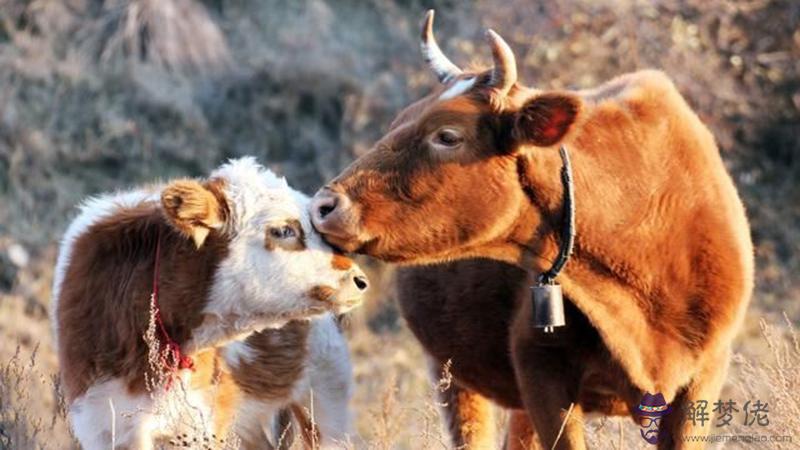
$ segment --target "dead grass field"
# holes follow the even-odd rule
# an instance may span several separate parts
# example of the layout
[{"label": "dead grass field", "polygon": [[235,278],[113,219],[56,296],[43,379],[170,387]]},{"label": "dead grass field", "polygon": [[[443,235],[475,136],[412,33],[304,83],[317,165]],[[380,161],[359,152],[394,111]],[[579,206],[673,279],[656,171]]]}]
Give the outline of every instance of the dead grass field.
[{"label": "dead grass field", "polygon": [[[716,443],[708,448],[800,448],[800,345],[794,332],[800,319],[800,85],[800,4],[792,0],[596,0],[473,2],[400,0],[259,2],[202,0],[0,0],[0,449],[72,449],[60,401],[48,314],[57,241],[74,212],[74,205],[85,196],[156,179],[206,173],[226,158],[250,154],[287,176],[291,184],[311,192],[364,151],[387,126],[395,112],[426,92],[434,82],[417,52],[418,23],[427,7],[437,7],[437,37],[452,59],[465,65],[488,61],[480,30],[489,25],[499,31],[517,52],[523,81],[550,88],[587,87],[633,69],[655,67],[666,71],[715,134],[750,214],[758,268],[757,287],[746,324],[739,338],[723,399],[768,401],[770,425],[756,433],[793,435],[794,443]],[[367,261],[374,282],[371,301],[349,319],[348,333],[355,365],[357,430],[350,447],[385,449],[448,448],[437,414],[435,390],[447,385],[429,382],[424,355],[394,307],[391,268]],[[591,449],[646,448],[631,421],[595,419],[586,424]],[[740,425],[714,433],[753,434],[754,429]]]}]

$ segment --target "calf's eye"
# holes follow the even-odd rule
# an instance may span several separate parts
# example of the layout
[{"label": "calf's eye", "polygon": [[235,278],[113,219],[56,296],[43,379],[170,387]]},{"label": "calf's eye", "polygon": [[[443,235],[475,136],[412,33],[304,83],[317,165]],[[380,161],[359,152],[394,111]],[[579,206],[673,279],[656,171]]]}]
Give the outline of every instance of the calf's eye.
[{"label": "calf's eye", "polygon": [[283,225],[285,226],[274,227],[270,229],[270,234],[273,238],[280,239],[284,239],[293,238],[297,236],[295,229],[288,225]]}]

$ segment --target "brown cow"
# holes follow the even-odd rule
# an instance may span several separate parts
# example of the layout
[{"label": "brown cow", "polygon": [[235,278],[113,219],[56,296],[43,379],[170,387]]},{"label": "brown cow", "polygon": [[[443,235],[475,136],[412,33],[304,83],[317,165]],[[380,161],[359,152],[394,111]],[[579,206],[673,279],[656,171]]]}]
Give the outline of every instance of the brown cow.
[{"label": "brown cow", "polygon": [[[514,54],[494,31],[487,32],[495,67],[481,72],[462,72],[442,54],[431,34],[432,11],[423,28],[422,50],[444,86],[402,111],[372,149],[316,194],[311,208],[314,225],[333,245],[388,261],[416,265],[477,258],[493,260],[461,262],[400,273],[400,301],[409,324],[437,362],[452,358],[454,374],[462,389],[451,404],[456,437],[475,444],[485,437],[477,418],[485,413],[485,397],[511,408],[525,407],[544,448],[572,449],[585,447],[581,419],[584,413],[632,414],[645,393],[661,393],[675,412],[663,417],[661,448],[703,447],[683,441],[686,435],[706,435],[707,429],[692,427],[680,410],[693,400],[715,401],[725,376],[732,339],[739,328],[752,291],[753,253],[744,209],[712,136],[666,76],[654,70],[627,74],[589,91],[546,91],[518,84]],[[532,326],[529,278],[548,269],[558,250],[562,209],[559,145],[569,148],[575,179],[577,234],[574,253],[559,279],[567,299],[567,325],[549,336]]]}]

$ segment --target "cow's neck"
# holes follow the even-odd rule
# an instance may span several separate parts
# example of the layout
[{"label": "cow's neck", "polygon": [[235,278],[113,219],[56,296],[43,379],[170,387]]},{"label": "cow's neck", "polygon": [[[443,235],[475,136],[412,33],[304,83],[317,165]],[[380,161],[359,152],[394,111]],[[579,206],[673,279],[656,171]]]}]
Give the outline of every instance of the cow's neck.
[{"label": "cow's neck", "polygon": [[[559,177],[561,166],[551,161],[538,161],[534,164],[527,155],[522,154],[517,157],[516,166],[520,187],[528,201],[523,203],[517,220],[506,235],[504,248],[507,258],[501,258],[526,270],[532,270],[537,273],[548,269],[556,258],[561,240],[558,235],[563,219],[563,187]],[[542,171],[553,176],[542,176]],[[537,175],[534,170],[541,171]]]},{"label": "cow's neck", "polygon": [[[481,256],[501,260],[516,265],[537,275],[551,267],[557,256],[562,239],[560,235],[564,218],[564,188],[560,176],[562,164],[557,154],[546,154],[540,153],[532,156],[524,154],[519,155],[516,160],[519,183],[528,201],[523,203],[517,220],[503,239],[477,251]],[[605,255],[596,251],[603,248],[593,230],[578,229],[576,238],[574,251],[564,271],[564,276],[568,276],[572,269],[581,266],[611,279],[625,289],[635,289],[637,284],[635,274],[630,272],[618,273],[614,268],[619,266],[616,261],[609,261]],[[581,217],[581,209],[592,205],[581,205],[582,194],[576,193],[576,216]]]},{"label": "cow's neck", "polygon": [[[227,254],[228,241],[215,234],[210,235],[202,247],[198,250],[191,241],[171,230],[162,230],[160,238],[162,242],[160,253],[160,273],[158,274],[159,296],[158,300],[163,320],[173,339],[180,344],[185,343],[190,337],[192,329],[197,327],[202,320],[199,312],[203,310],[208,302],[215,270]],[[157,256],[154,251],[153,258]]]},{"label": "cow's neck", "polygon": [[[171,339],[178,343],[184,352],[190,354],[210,348],[224,345],[232,341],[243,339],[254,331],[269,327],[277,327],[292,319],[276,317],[272,314],[251,314],[236,310],[208,309],[209,303],[219,303],[221,299],[236,304],[241,302],[246,303],[244,299],[232,297],[214,283],[218,278],[217,270],[228,255],[229,240],[213,232],[200,249],[196,249],[191,241],[172,232],[166,240],[166,248],[162,248],[159,300],[163,319]],[[243,295],[240,291],[235,296]]]}]

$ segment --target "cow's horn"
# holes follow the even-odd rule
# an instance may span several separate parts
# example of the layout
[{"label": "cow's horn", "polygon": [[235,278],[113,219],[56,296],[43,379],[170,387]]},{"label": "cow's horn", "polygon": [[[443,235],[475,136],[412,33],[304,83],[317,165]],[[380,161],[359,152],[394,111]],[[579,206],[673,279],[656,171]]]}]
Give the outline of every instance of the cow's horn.
[{"label": "cow's horn", "polygon": [[493,55],[494,65],[489,83],[493,87],[503,94],[507,94],[517,79],[517,69],[515,57],[511,49],[504,39],[491,29],[488,29],[486,35]]},{"label": "cow's horn", "polygon": [[422,30],[421,39],[421,50],[426,61],[438,78],[440,82],[445,83],[460,75],[462,71],[444,55],[437,43],[433,35],[433,30],[434,10],[430,9],[426,14]]}]

